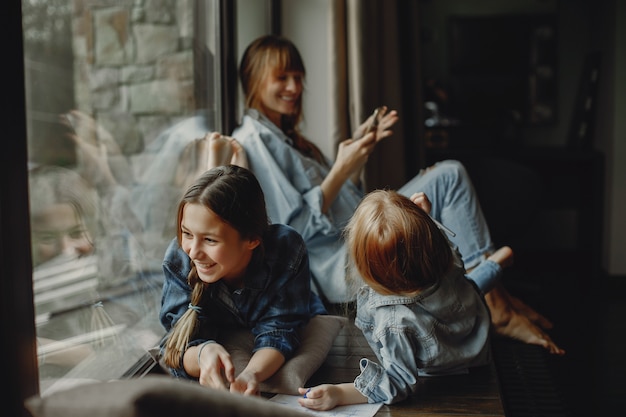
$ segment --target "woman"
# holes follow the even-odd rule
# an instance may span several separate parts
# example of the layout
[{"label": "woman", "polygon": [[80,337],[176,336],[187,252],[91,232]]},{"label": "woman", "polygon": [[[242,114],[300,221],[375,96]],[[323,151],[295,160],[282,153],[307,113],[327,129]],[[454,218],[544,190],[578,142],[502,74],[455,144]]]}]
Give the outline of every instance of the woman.
[{"label": "woman", "polygon": [[[177,222],[177,238],[173,239],[166,252],[163,265],[165,275],[160,320],[168,333],[161,345],[164,362],[174,376],[198,380],[201,385],[252,395],[259,395],[259,384],[273,375],[294,353],[299,346],[299,332],[314,315],[327,313],[321,301],[310,289],[310,272],[306,248],[299,234],[286,225],[269,225],[263,193],[254,175],[247,169],[233,165],[215,167],[206,172],[188,188],[178,207]],[[247,328],[254,336],[254,350],[248,365],[237,376],[229,353],[219,342],[224,333],[237,328]]]}]

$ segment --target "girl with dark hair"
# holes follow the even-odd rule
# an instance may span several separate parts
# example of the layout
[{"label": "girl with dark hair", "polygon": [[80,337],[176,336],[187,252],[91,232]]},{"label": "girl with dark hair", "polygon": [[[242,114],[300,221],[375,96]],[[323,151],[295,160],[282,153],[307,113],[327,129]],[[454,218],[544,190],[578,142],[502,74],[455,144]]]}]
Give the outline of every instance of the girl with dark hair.
[{"label": "girl with dark hair", "polygon": [[[245,168],[227,164],[208,170],[188,188],[178,206],[177,223],[177,236],[168,247],[163,264],[165,276],[160,320],[168,333],[161,344],[163,361],[174,376],[198,380],[201,385],[252,395],[259,394],[259,384],[273,375],[294,353],[299,346],[299,332],[313,316],[326,313],[322,302],[310,289],[310,271],[306,247],[300,235],[288,225],[269,224],[263,192],[255,176]],[[254,336],[253,354],[247,366],[237,376],[229,353],[218,342],[221,333],[238,328],[248,328]]]}]

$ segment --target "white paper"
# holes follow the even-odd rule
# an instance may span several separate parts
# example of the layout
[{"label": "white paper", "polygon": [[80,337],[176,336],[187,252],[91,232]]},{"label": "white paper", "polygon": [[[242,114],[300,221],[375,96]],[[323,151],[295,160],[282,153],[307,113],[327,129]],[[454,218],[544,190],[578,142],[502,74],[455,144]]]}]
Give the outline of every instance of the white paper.
[{"label": "white paper", "polygon": [[382,405],[381,403],[375,404],[359,404],[339,406],[327,411],[315,411],[302,406],[297,401],[300,396],[278,394],[268,400],[294,409],[317,416],[332,417],[372,417],[375,415]]}]

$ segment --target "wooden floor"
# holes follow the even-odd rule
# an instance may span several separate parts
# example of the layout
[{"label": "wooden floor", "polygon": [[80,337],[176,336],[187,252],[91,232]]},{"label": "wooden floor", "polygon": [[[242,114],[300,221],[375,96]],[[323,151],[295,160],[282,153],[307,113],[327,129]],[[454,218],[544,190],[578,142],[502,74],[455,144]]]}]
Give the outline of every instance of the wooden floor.
[{"label": "wooden floor", "polygon": [[[465,375],[421,378],[419,394],[409,399],[394,405],[384,405],[375,416],[407,417],[412,416],[505,416],[504,412],[495,365],[491,365],[475,369]],[[310,380],[307,386],[316,385],[320,383],[328,383],[351,382],[359,373],[358,365],[360,358],[365,357],[375,360],[376,359],[359,329],[354,326],[353,321],[349,319],[349,324],[342,329],[335,342],[325,362]]]}]

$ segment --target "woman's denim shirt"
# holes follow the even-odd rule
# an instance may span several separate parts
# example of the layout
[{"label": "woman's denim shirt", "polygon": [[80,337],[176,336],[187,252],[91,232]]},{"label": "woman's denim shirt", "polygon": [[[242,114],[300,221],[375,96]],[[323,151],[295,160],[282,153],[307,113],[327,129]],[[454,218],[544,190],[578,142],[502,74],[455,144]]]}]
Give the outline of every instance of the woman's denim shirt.
[{"label": "woman's denim shirt", "polygon": [[362,189],[358,188],[350,181],[346,181],[327,212],[322,214],[323,195],[320,187],[331,166],[330,160],[323,164],[302,154],[292,146],[292,141],[276,126],[256,110],[248,108],[240,126],[233,133],[233,137],[237,139],[245,149],[250,169],[258,179],[265,194],[268,213],[272,222],[290,225],[301,234],[308,248],[313,278],[317,282],[316,290],[322,290],[328,301],[335,303],[354,300],[354,294],[349,294],[345,281],[347,253],[341,233],[364,194]]},{"label": "woman's denim shirt", "polygon": [[[310,288],[310,273],[307,251],[301,236],[289,226],[273,224],[263,238],[263,247],[256,248],[246,272],[243,289],[232,291],[221,281],[209,285],[204,291],[197,333],[187,347],[195,346],[207,340],[219,340],[221,332],[237,328],[249,328],[255,337],[253,352],[266,347],[278,349],[288,360],[300,344],[298,333],[314,315],[327,313],[320,299]],[[189,307],[192,289],[186,281],[191,268],[190,259],[174,238],[167,249],[163,263],[165,278],[161,303],[160,320],[166,331],[170,332],[173,326]],[[181,355],[180,368],[169,370],[174,376],[192,379],[184,370]],[[165,338],[160,345],[163,351]]]},{"label": "woman's denim shirt", "polygon": [[458,258],[451,271],[438,282],[416,296],[380,295],[367,286],[360,288],[357,297],[357,312],[355,324],[361,330],[380,363],[363,358],[360,362],[361,373],[354,381],[355,387],[372,403],[393,403],[403,400],[417,391],[418,376],[431,376],[467,372],[469,367],[485,365],[490,359],[489,331],[491,322],[489,312],[483,299],[473,283],[465,277],[464,270]]}]

